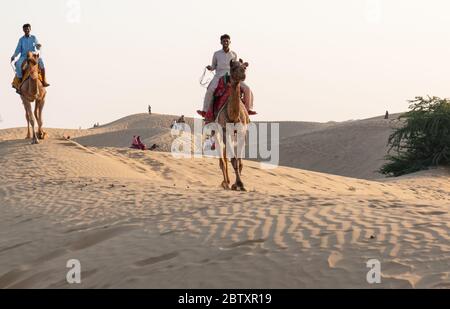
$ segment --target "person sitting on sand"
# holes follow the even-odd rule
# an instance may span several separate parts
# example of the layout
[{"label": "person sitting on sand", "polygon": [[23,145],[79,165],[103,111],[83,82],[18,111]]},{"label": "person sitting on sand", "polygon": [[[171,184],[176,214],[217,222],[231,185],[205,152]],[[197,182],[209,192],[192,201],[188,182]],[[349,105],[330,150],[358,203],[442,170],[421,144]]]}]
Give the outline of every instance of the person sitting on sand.
[{"label": "person sitting on sand", "polygon": [[216,141],[215,130],[212,130],[210,139],[211,141],[211,150],[213,150],[214,151],[216,147]]},{"label": "person sitting on sand", "polygon": [[211,150],[212,146],[212,144],[210,136],[207,136],[204,142],[204,150],[207,151]]},{"label": "person sitting on sand", "polygon": [[145,144],[141,142],[140,136],[137,136],[137,140],[138,144],[139,145],[141,150],[146,150],[146,148],[147,148]]},{"label": "person sitting on sand", "polygon": [[141,136],[133,136],[133,139],[131,148],[143,150],[146,150],[146,145],[141,142],[140,137]]},{"label": "person sitting on sand", "polygon": [[204,142],[204,150],[207,151],[214,151],[216,148],[216,142],[215,133],[214,129],[211,133],[211,135],[207,135],[207,136]]},{"label": "person sitting on sand", "polygon": [[132,148],[138,148],[138,144],[136,136],[133,136],[131,147]]},{"label": "person sitting on sand", "polygon": [[[230,49],[231,40],[229,34],[223,34],[220,38],[222,49],[214,53],[211,66],[209,64],[206,68],[211,71],[215,71],[215,75],[208,87],[204,98],[203,109],[196,112],[206,119],[211,120],[212,116],[212,108],[214,101],[214,94],[216,89],[219,84],[219,80],[226,75],[230,75],[230,61],[233,60],[237,61],[238,59],[237,54]],[[249,115],[254,115],[257,113],[253,111],[253,102],[251,90],[245,82],[241,82],[240,85],[244,95],[244,105],[246,106]]]}]

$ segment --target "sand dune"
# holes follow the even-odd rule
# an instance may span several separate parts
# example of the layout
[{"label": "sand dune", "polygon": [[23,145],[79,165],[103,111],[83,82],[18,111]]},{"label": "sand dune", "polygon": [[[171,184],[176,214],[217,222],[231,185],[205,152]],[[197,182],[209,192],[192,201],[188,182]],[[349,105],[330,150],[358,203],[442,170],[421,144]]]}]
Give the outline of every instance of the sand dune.
[{"label": "sand dune", "polygon": [[[383,165],[385,156],[388,150],[387,141],[392,129],[399,124],[398,118],[399,114],[391,114],[389,121],[380,116],[368,119],[340,122],[317,123],[313,122],[279,122],[280,128],[279,144],[280,150],[280,165],[345,176],[366,179],[375,179],[383,177],[378,172],[379,168]],[[169,128],[172,121],[179,118],[175,116],[138,114],[125,117],[100,128],[97,134],[79,138],[78,142],[84,145],[98,147],[121,147],[128,146],[131,135],[141,135],[146,143],[151,145],[157,143],[162,151],[170,151],[170,146],[173,140]],[[193,128],[193,118],[186,118],[188,124]]]},{"label": "sand dune", "polygon": [[387,120],[379,117],[363,120],[351,121],[324,126],[311,132],[307,132],[288,137],[281,135],[280,148],[280,164],[287,166],[352,177],[367,179],[376,179],[383,176],[377,172],[385,162],[384,158],[388,150],[387,144],[388,138],[394,128],[399,125],[399,120],[396,119],[398,115],[391,115],[391,119]]},{"label": "sand dune", "polygon": [[[384,177],[377,172],[384,162],[384,158],[388,149],[386,144],[393,127],[399,124],[397,118],[400,114],[392,114],[389,120],[385,120],[381,117],[353,121],[320,123],[310,122],[279,122],[280,128],[279,144],[280,154],[279,165],[357,178],[368,179],[376,179]],[[169,152],[173,139],[170,133],[170,124],[179,116],[152,114],[138,114],[125,117],[95,129],[81,130],[48,129],[51,136],[71,135],[78,142],[84,146],[99,147],[129,147],[133,135],[140,135],[144,143],[151,145],[155,144],[159,146],[158,151]],[[0,132],[0,140],[23,138],[26,134],[25,129],[10,129]],[[193,129],[193,118],[186,118],[187,124]]]},{"label": "sand dune", "polygon": [[[221,176],[216,158],[176,159],[164,152],[143,152],[123,147],[111,147],[110,143],[122,143],[126,130],[148,130],[147,139],[164,136],[161,128],[170,123],[172,117],[154,116],[153,124],[146,114],[121,120],[96,129],[79,131],[77,141],[59,139],[57,135],[70,130],[50,131],[52,138],[34,146],[22,139],[24,131],[20,129],[0,130],[0,162],[2,169],[0,176],[0,288],[69,288],[65,280],[68,259],[79,259],[82,266],[82,284],[74,287],[95,288],[127,287],[164,288],[273,288],[350,287],[373,288],[403,287],[450,288],[450,171],[446,169],[431,170],[400,178],[375,181],[351,178],[285,167],[263,171],[257,162],[245,162],[243,178],[249,192],[239,193],[220,189]],[[366,261],[378,258],[382,264],[382,283],[373,287],[366,282]],[[304,132],[288,138],[289,143],[296,139],[306,140],[311,135],[326,132],[331,124],[316,125],[288,124]],[[351,123],[357,132],[363,124]],[[334,151],[343,155],[346,149]]]}]

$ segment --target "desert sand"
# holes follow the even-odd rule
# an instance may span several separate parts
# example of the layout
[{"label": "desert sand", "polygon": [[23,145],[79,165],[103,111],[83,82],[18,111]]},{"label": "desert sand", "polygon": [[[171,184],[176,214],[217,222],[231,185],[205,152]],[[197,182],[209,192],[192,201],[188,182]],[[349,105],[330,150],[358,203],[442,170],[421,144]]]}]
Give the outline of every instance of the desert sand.
[{"label": "desert sand", "polygon": [[[248,192],[223,191],[220,186],[222,178],[216,158],[176,159],[168,152],[171,139],[168,128],[174,116],[138,114],[127,117],[95,129],[81,130],[47,129],[51,137],[38,145],[29,145],[23,128],[0,130],[0,288],[348,288],[450,288],[450,169],[438,168],[398,178],[387,179],[376,173],[386,151],[386,139],[396,121],[377,118],[339,123],[323,123],[291,122],[281,123],[280,150],[282,166],[272,170],[261,169],[259,162],[245,161],[243,176]],[[77,258],[82,266],[81,285],[69,285],[66,281],[66,262]],[[366,261],[377,258],[381,263],[382,283],[368,285]],[[161,152],[128,149],[132,135],[141,135],[146,144],[159,143]],[[62,139],[63,135],[71,135],[71,140]]]}]

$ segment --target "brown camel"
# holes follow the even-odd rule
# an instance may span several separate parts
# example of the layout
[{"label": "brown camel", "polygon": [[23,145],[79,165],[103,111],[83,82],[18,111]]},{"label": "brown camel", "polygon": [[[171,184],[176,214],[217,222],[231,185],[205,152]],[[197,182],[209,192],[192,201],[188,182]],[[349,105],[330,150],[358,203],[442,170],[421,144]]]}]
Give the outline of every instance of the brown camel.
[{"label": "brown camel", "polygon": [[[237,129],[233,132],[233,136],[237,134],[245,137],[247,130],[247,126],[250,121],[249,116],[244,104],[241,99],[240,82],[245,80],[246,76],[246,69],[248,64],[239,59],[239,61],[230,60],[230,68],[231,94],[226,104],[219,112],[216,118],[216,122],[222,127],[222,138],[219,130],[217,139],[220,144],[220,149],[221,157],[219,162],[224,178],[221,186],[225,189],[229,189],[230,181],[228,171],[226,130],[227,124],[238,124]],[[230,189],[241,191],[246,191],[241,178],[241,174],[243,167],[242,158],[235,149],[234,155],[231,159],[231,163],[234,169],[236,176],[236,180]],[[231,136],[229,132],[228,136]]]},{"label": "brown camel", "polygon": [[[32,144],[37,144],[39,143],[38,139],[43,139],[48,135],[43,129],[42,111],[45,103],[46,90],[39,78],[39,70],[38,65],[39,55],[29,52],[26,60],[24,76],[25,79],[20,87],[20,95],[26,112],[27,126],[27,134],[26,138],[28,139],[32,138]],[[35,117],[38,125],[38,130],[36,134],[34,122]],[[31,103],[35,102],[34,114],[33,115]],[[31,126],[31,132],[30,129],[30,124]]]}]

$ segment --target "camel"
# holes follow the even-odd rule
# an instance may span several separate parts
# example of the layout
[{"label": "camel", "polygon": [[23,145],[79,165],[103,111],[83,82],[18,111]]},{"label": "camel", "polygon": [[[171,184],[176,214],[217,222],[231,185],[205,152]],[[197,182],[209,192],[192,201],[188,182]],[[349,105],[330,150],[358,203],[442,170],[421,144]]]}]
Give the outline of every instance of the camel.
[{"label": "camel", "polygon": [[[40,139],[44,139],[48,135],[43,129],[42,111],[45,103],[46,90],[39,78],[39,70],[38,65],[39,55],[28,52],[25,68],[26,71],[24,75],[25,80],[23,82],[20,87],[20,95],[26,112],[27,128],[27,134],[26,139],[32,138],[32,144],[38,144]],[[38,125],[38,132],[35,131],[34,121],[35,117]],[[35,102],[34,114],[33,115],[31,103]]]},{"label": "camel", "polygon": [[[220,138],[220,131],[217,139],[220,146],[220,154],[219,165],[222,171],[224,179],[221,186],[226,190],[230,189],[230,179],[228,173],[228,169],[226,131],[227,124],[240,124],[239,129],[242,132],[233,132],[234,134],[241,133],[245,137],[247,130],[247,126],[250,121],[249,116],[244,104],[241,99],[240,82],[245,80],[246,76],[246,69],[248,64],[239,59],[239,61],[231,60],[230,65],[231,94],[226,104],[218,113],[216,119],[216,123],[220,125],[222,129],[223,136]],[[241,177],[243,166],[242,160],[235,152],[231,162],[237,178],[231,188],[232,190],[241,191],[246,191],[243,183]]]}]

